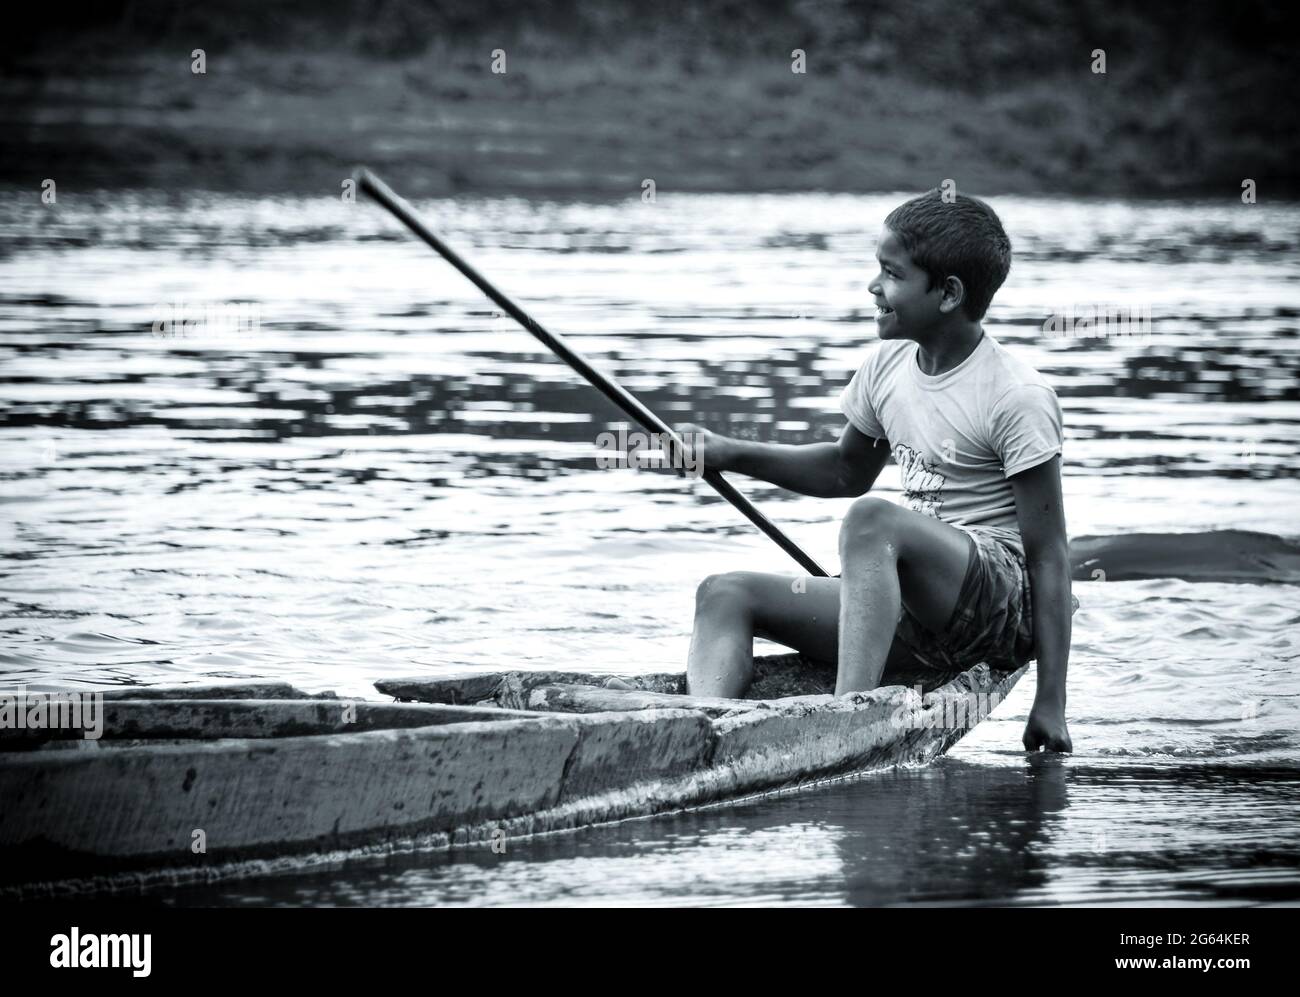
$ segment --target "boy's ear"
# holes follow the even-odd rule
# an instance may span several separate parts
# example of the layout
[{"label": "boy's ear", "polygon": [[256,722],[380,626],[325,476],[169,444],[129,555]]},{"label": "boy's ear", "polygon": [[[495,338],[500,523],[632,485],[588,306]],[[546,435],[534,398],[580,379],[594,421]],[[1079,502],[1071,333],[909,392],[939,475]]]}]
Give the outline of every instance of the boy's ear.
[{"label": "boy's ear", "polygon": [[945,314],[950,313],[961,307],[965,294],[964,285],[958,276],[947,276],[944,281],[941,290],[940,312]]}]

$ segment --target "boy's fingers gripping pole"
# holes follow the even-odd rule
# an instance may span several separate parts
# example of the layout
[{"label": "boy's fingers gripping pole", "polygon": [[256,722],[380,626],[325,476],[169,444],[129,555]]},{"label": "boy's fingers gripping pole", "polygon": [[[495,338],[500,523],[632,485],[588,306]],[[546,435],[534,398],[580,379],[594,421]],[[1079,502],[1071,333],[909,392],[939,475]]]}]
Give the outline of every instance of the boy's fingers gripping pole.
[{"label": "boy's fingers gripping pole", "polygon": [[[649,433],[665,434],[680,455],[683,442],[676,432],[621,386],[595,368],[560,337],[546,330],[448,246],[425,224],[412,207],[369,170],[362,168],[355,173],[358,187],[379,203],[472,282],[490,299]],[[715,470],[704,468],[703,479],[812,575],[826,578],[827,572],[768,519]]]}]

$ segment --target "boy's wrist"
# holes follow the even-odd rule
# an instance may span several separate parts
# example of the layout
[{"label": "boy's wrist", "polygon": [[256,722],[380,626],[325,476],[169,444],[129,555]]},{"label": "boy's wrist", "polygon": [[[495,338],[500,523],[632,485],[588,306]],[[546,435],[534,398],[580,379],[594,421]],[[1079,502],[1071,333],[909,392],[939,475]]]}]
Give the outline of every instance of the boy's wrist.
[{"label": "boy's wrist", "polygon": [[732,465],[736,457],[736,440],[717,434],[712,434],[706,442],[704,452],[704,467],[709,470],[722,471],[733,470]]}]

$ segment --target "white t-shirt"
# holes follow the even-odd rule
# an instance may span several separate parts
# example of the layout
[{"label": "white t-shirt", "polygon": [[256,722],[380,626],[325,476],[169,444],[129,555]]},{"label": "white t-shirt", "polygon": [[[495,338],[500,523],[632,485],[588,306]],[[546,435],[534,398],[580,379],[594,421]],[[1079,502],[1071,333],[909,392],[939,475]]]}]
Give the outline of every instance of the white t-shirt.
[{"label": "white t-shirt", "polygon": [[918,345],[911,340],[885,340],[874,345],[840,397],[841,410],[857,429],[869,437],[887,440],[901,472],[906,506],[956,526],[992,528],[1014,534],[1014,544],[1023,552],[1010,477],[1063,452],[1063,420],[1056,394],[1044,377],[985,333],[974,351],[959,365],[936,376],[924,374],[917,363]]}]

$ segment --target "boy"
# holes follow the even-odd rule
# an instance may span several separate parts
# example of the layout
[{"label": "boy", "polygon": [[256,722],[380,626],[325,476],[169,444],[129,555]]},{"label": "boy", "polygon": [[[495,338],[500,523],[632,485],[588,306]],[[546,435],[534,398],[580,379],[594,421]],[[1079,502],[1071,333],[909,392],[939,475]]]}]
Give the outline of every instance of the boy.
[{"label": "boy", "polygon": [[803,579],[749,572],[711,576],[700,585],[688,667],[688,692],[702,696],[739,697],[751,681],[755,634],[792,647],[811,658],[838,662],[836,695],[876,688],[887,670],[918,668],[932,687],[983,660],[994,670],[1011,671],[1036,656],[1039,682],[1023,739],[1026,750],[1072,751],[1064,712],[1072,598],[1059,465],[1063,439],[1060,405],[1047,380],[984,333],[980,321],[1010,268],[1011,243],[992,208],[965,194],[945,201],[937,188],[896,208],[886,219],[876,254],[880,270],[868,287],[876,300],[878,338],[840,398],[848,423],[837,444],[779,445],[736,440],[686,425],[709,468],[756,477],[804,494],[825,497],[864,496],[892,453],[902,472],[905,508],[874,496],[856,499],[840,530],[841,577]]}]

